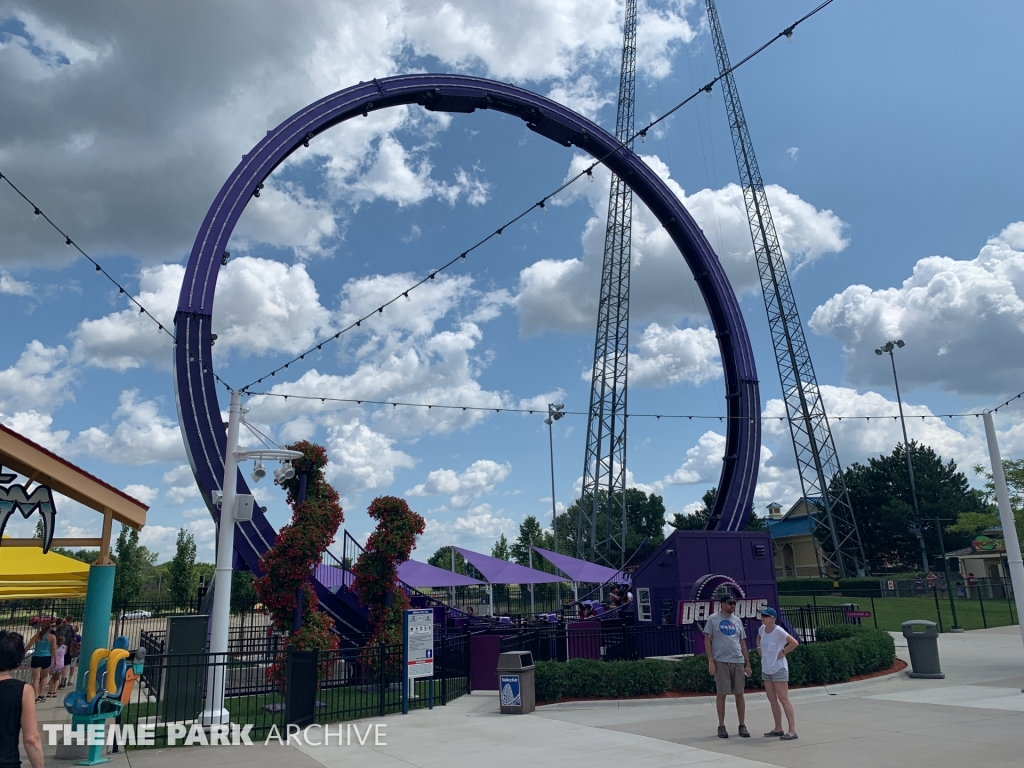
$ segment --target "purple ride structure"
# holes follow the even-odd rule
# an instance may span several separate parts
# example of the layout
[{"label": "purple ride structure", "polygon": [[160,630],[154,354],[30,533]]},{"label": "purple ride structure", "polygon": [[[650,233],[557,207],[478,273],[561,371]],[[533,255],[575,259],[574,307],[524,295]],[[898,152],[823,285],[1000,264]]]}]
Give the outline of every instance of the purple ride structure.
[{"label": "purple ride structure", "polygon": [[[760,400],[753,353],[741,311],[726,274],[702,231],[669,188],[629,147],[596,124],[560,104],[513,85],[468,76],[419,73],[364,82],[321,99],[294,114],[265,136],[240,162],[220,190],[209,209],[190,254],[175,316],[174,380],[179,419],[191,466],[205,503],[216,521],[220,513],[212,500],[222,484],[227,436],[216,388],[212,357],[212,319],[217,279],[233,229],[250,198],[258,195],[264,181],[288,156],[334,125],[375,111],[401,105],[419,104],[427,110],[463,114],[486,109],[521,118],[532,131],[566,147],[577,147],[605,165],[650,209],[678,246],[702,293],[720,348],[726,391],[726,446],[718,494],[710,514],[717,533],[743,531],[750,515],[760,451]],[[235,564],[260,575],[259,558],[273,543],[277,533],[257,506],[250,521],[235,524]],[[364,632],[368,627],[365,613],[352,593],[311,577],[322,607],[335,619],[341,632]],[[720,562],[712,569],[742,580],[743,562]],[[237,479],[239,494],[250,492],[241,471]],[[679,582],[678,601],[693,587]]]}]

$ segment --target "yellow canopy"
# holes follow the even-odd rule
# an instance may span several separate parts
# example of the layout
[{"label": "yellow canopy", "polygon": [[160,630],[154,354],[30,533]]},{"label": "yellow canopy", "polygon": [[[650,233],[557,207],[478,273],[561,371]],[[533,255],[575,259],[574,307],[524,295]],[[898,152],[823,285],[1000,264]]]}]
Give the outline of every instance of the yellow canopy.
[{"label": "yellow canopy", "polygon": [[0,547],[0,600],[49,598],[54,597],[86,597],[89,564],[52,552],[44,555],[41,550],[33,547]]}]

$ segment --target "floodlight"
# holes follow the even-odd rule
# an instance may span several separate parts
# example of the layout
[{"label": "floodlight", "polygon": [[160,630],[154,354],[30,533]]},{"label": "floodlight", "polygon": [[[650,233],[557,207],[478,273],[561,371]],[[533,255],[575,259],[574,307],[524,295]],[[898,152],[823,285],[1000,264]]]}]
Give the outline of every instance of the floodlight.
[{"label": "floodlight", "polygon": [[256,465],[252,473],[251,472],[251,477],[254,483],[257,483],[265,477],[267,473],[261,461],[257,461]]},{"label": "floodlight", "polygon": [[274,477],[276,482],[280,484],[295,477],[295,471],[290,461],[285,461],[280,468],[274,470]]}]

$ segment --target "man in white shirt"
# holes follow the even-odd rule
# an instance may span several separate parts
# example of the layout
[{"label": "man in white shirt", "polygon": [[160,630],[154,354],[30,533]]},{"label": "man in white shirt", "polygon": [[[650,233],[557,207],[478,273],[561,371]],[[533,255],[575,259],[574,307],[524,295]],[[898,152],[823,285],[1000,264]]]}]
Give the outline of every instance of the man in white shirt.
[{"label": "man in white shirt", "polygon": [[708,660],[710,674],[715,678],[717,695],[716,701],[719,724],[718,737],[729,738],[725,723],[726,697],[731,694],[735,699],[739,723],[738,735],[747,738],[751,736],[745,724],[745,702],[744,697],[745,679],[751,675],[751,669],[743,622],[734,616],[737,600],[730,594],[721,598],[718,611],[709,618],[704,629],[705,650]]}]

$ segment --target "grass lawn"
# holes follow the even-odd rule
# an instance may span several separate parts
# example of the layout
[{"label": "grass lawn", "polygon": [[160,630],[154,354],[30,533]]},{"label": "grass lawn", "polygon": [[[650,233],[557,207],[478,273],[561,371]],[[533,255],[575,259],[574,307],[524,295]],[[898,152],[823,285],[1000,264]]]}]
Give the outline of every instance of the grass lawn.
[{"label": "grass lawn", "polygon": [[[913,619],[923,619],[941,623],[942,630],[948,632],[952,626],[952,619],[949,598],[939,595],[939,609],[941,613],[941,622],[937,618],[936,606],[934,597],[887,598],[874,598],[873,618],[863,619],[861,623],[888,631],[902,631],[902,622]],[[984,599],[984,622],[982,615],[982,604],[976,599],[956,599],[957,618],[961,627],[966,630],[981,629],[987,627],[1004,626],[1017,623],[1016,611],[1012,609],[1012,621],[1010,603],[1005,599]],[[818,596],[813,598],[807,596],[782,594],[780,600],[783,606],[817,605],[821,606],[857,603],[862,610],[872,611],[871,597]]]}]

